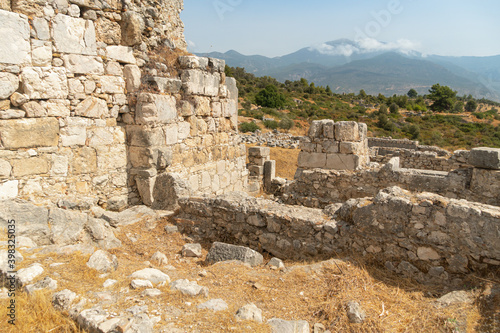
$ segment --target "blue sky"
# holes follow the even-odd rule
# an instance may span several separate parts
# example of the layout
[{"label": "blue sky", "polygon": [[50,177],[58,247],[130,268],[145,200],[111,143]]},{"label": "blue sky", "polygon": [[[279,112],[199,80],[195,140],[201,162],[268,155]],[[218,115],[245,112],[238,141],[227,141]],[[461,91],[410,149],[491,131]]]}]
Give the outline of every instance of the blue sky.
[{"label": "blue sky", "polygon": [[496,0],[467,1],[463,0],[364,0],[341,1],[335,0],[184,0],[184,12],[180,15],[185,25],[185,35],[192,52],[223,52],[233,49],[247,55],[258,54],[269,56],[278,56],[290,53],[304,47],[319,45],[324,42],[341,38],[356,39],[368,38],[403,46],[427,54],[432,54],[456,56],[477,56],[500,55],[500,1]]}]

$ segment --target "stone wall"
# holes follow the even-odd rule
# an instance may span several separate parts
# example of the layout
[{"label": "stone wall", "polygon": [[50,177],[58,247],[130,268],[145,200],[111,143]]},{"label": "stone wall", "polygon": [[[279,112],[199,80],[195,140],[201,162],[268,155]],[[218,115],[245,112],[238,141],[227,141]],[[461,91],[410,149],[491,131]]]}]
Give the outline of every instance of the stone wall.
[{"label": "stone wall", "polygon": [[249,197],[242,194],[234,194],[216,197],[185,198],[180,200],[182,214],[177,220],[180,226],[197,231],[201,236],[211,240],[226,239],[258,250],[263,249],[280,258],[305,258],[321,255],[330,256],[334,254],[354,252],[365,255],[373,255],[375,260],[385,264],[387,268],[415,278],[421,281],[444,283],[449,279],[449,273],[466,273],[472,270],[479,270],[500,265],[500,208],[451,199],[430,193],[413,194],[395,187],[379,191],[375,197],[350,200],[344,204],[330,206],[323,210],[294,206],[281,205],[269,200]]},{"label": "stone wall", "polygon": [[468,163],[469,151],[463,150],[458,150],[451,154],[439,154],[434,151],[422,151],[409,149],[393,148],[370,148],[370,161],[385,164],[393,157],[399,157],[400,161],[401,167],[406,168],[430,170],[443,171],[450,171],[462,168],[467,168],[472,166]]},{"label": "stone wall", "polygon": [[99,204],[112,209],[122,209],[128,204],[154,204],[154,193],[163,196],[158,188],[177,178],[166,175],[174,173],[187,183],[187,189],[192,192],[223,193],[227,191],[244,189],[246,185],[245,150],[237,134],[237,91],[234,79],[225,79],[223,60],[184,56],[186,46],[179,14],[183,7],[182,0],[124,2],[112,0],[94,1],[36,1],[14,0],[2,2],[0,13],[0,192],[0,200],[18,198],[46,204],[72,200],[83,207]]},{"label": "stone wall", "polygon": [[313,121],[309,130],[308,136],[303,138],[300,145],[301,151],[298,158],[298,169],[312,169],[316,168],[338,170],[354,170],[362,168],[368,163],[368,149],[366,137],[367,129],[366,124],[342,121],[336,123],[332,120],[323,120],[319,121]]}]

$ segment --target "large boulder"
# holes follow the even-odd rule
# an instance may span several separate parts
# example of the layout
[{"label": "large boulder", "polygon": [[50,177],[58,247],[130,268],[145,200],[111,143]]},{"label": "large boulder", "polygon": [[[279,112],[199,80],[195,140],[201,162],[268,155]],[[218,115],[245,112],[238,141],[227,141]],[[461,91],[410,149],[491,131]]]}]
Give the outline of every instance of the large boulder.
[{"label": "large boulder", "polygon": [[213,263],[223,261],[234,260],[238,260],[251,265],[252,266],[257,266],[263,264],[263,256],[259,253],[247,247],[233,245],[219,242],[215,242],[210,249],[206,259],[209,263]]}]

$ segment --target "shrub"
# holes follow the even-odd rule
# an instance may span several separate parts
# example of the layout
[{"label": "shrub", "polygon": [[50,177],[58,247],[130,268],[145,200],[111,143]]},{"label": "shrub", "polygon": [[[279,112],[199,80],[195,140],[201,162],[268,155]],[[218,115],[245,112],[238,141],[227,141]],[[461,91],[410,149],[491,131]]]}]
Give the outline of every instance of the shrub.
[{"label": "shrub", "polygon": [[256,123],[252,122],[244,122],[240,124],[240,130],[245,133],[250,132],[254,132],[260,128]]},{"label": "shrub", "polygon": [[279,123],[277,121],[273,120],[266,120],[263,122],[265,127],[271,129],[277,129],[279,125]]},{"label": "shrub", "polygon": [[286,130],[287,130],[291,129],[294,125],[294,121],[288,118],[283,118],[279,123],[279,128]]}]

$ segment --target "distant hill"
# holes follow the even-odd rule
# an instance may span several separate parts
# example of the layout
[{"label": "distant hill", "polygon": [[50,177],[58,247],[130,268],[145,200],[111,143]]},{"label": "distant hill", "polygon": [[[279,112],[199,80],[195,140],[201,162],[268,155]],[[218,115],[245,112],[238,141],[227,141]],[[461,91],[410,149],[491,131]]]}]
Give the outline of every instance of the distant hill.
[{"label": "distant hill", "polygon": [[426,93],[431,86],[436,83],[450,86],[460,94],[470,94],[478,98],[485,98],[500,101],[500,56],[484,57],[460,57],[424,56],[416,52],[401,49],[396,45],[386,44],[376,41],[373,46],[345,39],[340,39],[312,47],[304,48],[290,54],[273,58],[257,55],[247,56],[233,50],[225,53],[214,52],[200,55],[224,59],[229,66],[245,68],[247,72],[260,76],[269,75],[281,81],[298,79],[302,77],[319,85],[329,85],[335,92],[358,92],[362,89],[371,94],[381,93],[385,95],[402,94],[413,88],[422,93]]}]

